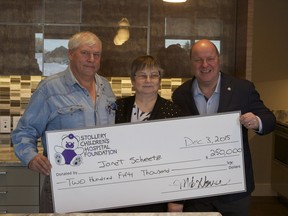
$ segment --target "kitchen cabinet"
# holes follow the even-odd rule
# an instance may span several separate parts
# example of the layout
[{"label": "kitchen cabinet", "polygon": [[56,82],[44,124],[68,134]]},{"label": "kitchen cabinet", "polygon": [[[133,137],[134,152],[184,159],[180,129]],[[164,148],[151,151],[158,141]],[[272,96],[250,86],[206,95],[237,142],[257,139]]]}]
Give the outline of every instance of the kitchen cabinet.
[{"label": "kitchen cabinet", "polygon": [[283,123],[278,122],[275,129],[274,134],[274,140],[272,154],[272,159],[271,180],[271,186],[273,190],[277,192],[279,196],[282,196],[286,198],[284,199],[288,199],[288,126],[287,122]]},{"label": "kitchen cabinet", "polygon": [[40,183],[40,175],[37,173],[30,170],[25,167],[21,166],[0,166],[0,213],[34,213],[39,212]]}]

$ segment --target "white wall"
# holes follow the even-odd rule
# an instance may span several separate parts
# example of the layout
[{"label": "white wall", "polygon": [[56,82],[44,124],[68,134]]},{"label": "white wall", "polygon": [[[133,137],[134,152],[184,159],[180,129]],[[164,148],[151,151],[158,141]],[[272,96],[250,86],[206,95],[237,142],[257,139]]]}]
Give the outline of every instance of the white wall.
[{"label": "white wall", "polygon": [[[277,0],[273,1],[269,0],[254,0],[253,44],[252,53],[252,79],[264,102],[271,110],[279,110],[288,109],[288,33],[287,23],[288,19],[288,0]],[[250,136],[250,145],[252,154],[256,187],[254,195],[276,195],[270,188],[271,176],[272,142],[273,144],[273,133],[267,136],[257,136],[251,133]]]},{"label": "white wall", "polygon": [[[261,94],[261,98],[265,101],[265,103],[270,109],[275,110],[288,110],[288,79],[285,79],[281,80],[269,81],[259,82],[255,82],[255,85],[257,89]],[[287,63],[288,61],[288,55],[287,57]],[[288,73],[288,67],[287,69],[287,75]],[[287,41],[288,39],[288,34],[287,36]]]}]

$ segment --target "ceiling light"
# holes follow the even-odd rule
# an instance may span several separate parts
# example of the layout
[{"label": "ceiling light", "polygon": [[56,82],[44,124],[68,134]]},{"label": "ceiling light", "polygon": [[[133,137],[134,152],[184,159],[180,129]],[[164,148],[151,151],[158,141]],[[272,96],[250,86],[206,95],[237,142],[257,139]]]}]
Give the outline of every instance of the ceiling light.
[{"label": "ceiling light", "polygon": [[164,2],[177,3],[182,3],[187,1],[185,0],[163,0]]},{"label": "ceiling light", "polygon": [[121,45],[125,43],[125,42],[129,40],[130,34],[129,29],[130,25],[128,20],[127,18],[123,18],[118,22],[119,28],[117,32],[117,33],[114,38],[114,44],[117,45]]},{"label": "ceiling light", "polygon": [[129,27],[130,26],[129,22],[127,18],[122,18],[118,23],[119,26],[122,27]]}]

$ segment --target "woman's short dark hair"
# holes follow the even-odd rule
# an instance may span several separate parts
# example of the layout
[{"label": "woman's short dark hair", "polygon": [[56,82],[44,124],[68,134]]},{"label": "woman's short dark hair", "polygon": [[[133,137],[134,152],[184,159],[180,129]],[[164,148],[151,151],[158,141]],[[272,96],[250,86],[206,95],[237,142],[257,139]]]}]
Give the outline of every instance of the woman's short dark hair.
[{"label": "woman's short dark hair", "polygon": [[160,64],[157,59],[150,55],[143,55],[145,56],[140,56],[133,60],[131,67],[130,78],[134,80],[135,78],[136,72],[140,71],[146,68],[152,69],[153,68],[157,68],[160,74],[160,76],[161,78],[163,74],[163,70],[160,65]]}]

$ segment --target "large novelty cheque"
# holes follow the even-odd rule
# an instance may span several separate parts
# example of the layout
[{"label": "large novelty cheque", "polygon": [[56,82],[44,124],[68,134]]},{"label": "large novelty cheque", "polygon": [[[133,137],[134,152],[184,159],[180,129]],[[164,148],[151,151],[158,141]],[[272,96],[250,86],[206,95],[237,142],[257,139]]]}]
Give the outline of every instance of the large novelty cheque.
[{"label": "large novelty cheque", "polygon": [[47,138],[48,155],[52,165],[51,177],[54,208],[57,213],[100,210],[152,203],[165,202],[190,198],[206,197],[245,191],[245,181],[241,127],[239,120],[240,112],[231,112],[222,114],[206,116],[183,118],[128,124],[122,124],[110,126],[75,130],[67,130],[46,132]]}]

